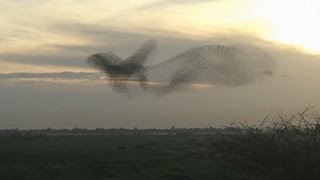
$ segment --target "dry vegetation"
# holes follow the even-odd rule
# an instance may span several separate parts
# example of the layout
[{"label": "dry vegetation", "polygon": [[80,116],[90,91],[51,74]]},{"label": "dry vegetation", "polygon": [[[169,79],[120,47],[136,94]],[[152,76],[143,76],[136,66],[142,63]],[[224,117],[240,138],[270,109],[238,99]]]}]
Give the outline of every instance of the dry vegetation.
[{"label": "dry vegetation", "polygon": [[267,116],[259,125],[251,125],[240,123],[234,123],[227,127],[228,131],[221,133],[219,137],[211,140],[207,148],[211,157],[221,162],[228,168],[242,172],[253,179],[318,179],[320,176],[320,117],[319,113],[313,111],[310,106],[304,110],[288,117],[279,116],[277,120],[272,119]]}]

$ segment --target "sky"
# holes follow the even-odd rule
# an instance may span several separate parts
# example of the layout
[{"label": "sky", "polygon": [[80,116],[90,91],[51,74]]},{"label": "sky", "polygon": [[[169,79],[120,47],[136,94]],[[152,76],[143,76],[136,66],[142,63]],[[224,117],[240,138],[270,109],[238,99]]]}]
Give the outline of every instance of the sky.
[{"label": "sky", "polygon": [[[289,114],[300,110],[309,105],[314,105],[316,109],[320,104],[320,85],[316,83],[320,74],[320,10],[320,2],[316,0],[147,0],[66,0],[62,1],[46,0],[1,0],[0,5],[0,128],[66,128],[79,127],[88,128],[103,127],[107,128],[116,127],[164,128],[173,126],[182,127],[197,127],[220,126],[232,121],[245,121],[254,122],[261,119],[268,114]],[[237,88],[217,87],[209,89],[191,90],[162,97],[154,97],[150,95],[140,95],[136,97],[129,97],[114,93],[106,81],[96,77],[96,70],[88,66],[85,59],[93,53],[111,51],[124,58],[129,56],[147,39],[156,39],[159,47],[151,63],[158,64],[187,49],[207,44],[249,44],[263,49],[277,60],[278,66],[273,78]]]}]

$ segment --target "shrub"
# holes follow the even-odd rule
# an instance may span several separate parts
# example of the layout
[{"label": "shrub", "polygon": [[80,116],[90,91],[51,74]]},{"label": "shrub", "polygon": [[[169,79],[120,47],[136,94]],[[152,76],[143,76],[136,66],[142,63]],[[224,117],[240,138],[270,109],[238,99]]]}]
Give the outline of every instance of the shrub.
[{"label": "shrub", "polygon": [[234,123],[227,127],[218,137],[212,138],[207,146],[207,149],[211,158],[217,159],[227,167],[238,171],[243,172],[252,178],[275,179],[319,179],[320,175],[320,115],[316,112],[311,112],[311,106],[304,110],[288,117],[279,116],[278,120],[271,119],[267,116],[259,125],[251,125],[240,123]]}]

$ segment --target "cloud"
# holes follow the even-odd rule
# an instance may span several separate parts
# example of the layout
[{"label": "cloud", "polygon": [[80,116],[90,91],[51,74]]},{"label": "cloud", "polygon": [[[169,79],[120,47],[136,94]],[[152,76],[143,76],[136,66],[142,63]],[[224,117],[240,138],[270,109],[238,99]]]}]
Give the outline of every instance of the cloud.
[{"label": "cloud", "polygon": [[68,54],[49,54],[41,55],[36,53],[34,54],[22,54],[18,52],[19,53],[4,53],[0,54],[0,58],[2,62],[7,62],[19,64],[38,65],[52,65],[64,67],[72,66],[73,67],[86,67],[85,60],[85,56]]},{"label": "cloud", "polygon": [[[60,66],[62,72],[67,67],[88,67],[84,60],[91,54],[96,52],[115,51],[120,57],[125,58],[131,55],[140,42],[153,38],[156,39],[164,45],[163,47],[169,47],[161,55],[157,57],[160,60],[167,58],[166,54],[170,55],[176,53],[177,48],[182,49],[188,48],[197,43],[201,43],[201,41],[192,39],[191,37],[187,37],[175,32],[150,29],[146,31],[154,32],[154,36],[144,31],[138,32],[112,29],[112,27],[100,25],[84,23],[72,23],[60,22],[52,25],[51,32],[71,37],[76,37],[80,39],[85,39],[86,43],[81,43],[75,44],[63,42],[59,43],[48,43],[33,47],[30,50],[14,48],[9,48],[9,52],[0,52],[0,62],[13,63],[23,66],[26,65],[47,65]],[[167,51],[173,51],[170,53]]]},{"label": "cloud", "polygon": [[72,80],[84,79],[89,80],[97,80],[101,79],[102,75],[101,73],[95,73],[81,72],[75,73],[77,72],[67,72],[47,73],[30,73],[24,72],[26,73],[9,73],[3,74],[5,73],[0,73],[0,79],[6,80],[11,79],[53,79]]},{"label": "cloud", "polygon": [[138,8],[140,10],[144,10],[156,8],[161,8],[173,6],[178,5],[192,4],[201,3],[214,2],[219,1],[221,0],[159,0],[159,1],[148,3],[143,5]]},{"label": "cloud", "polygon": [[112,26],[101,24],[84,23],[66,22],[61,21],[61,22],[54,23],[51,27],[55,33],[61,33],[70,36],[75,36],[81,39],[85,39],[93,44],[108,46],[113,46],[122,43],[124,43],[120,45],[124,45],[129,42],[136,42],[142,39],[144,40],[153,37],[158,39],[162,38],[167,39],[194,39],[189,36],[185,36],[185,34],[177,32],[177,31],[161,29],[162,28],[155,28],[147,27],[139,29],[121,28],[117,28]]}]

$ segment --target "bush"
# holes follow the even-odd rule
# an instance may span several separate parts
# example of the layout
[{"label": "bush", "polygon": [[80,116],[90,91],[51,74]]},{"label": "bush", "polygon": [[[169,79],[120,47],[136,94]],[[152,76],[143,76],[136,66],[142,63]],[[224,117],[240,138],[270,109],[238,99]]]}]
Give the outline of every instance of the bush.
[{"label": "bush", "polygon": [[218,137],[211,139],[207,147],[210,157],[220,161],[227,167],[244,173],[252,178],[265,179],[319,179],[320,175],[320,117],[319,113],[310,111],[310,106],[303,111],[288,117],[279,116],[279,120],[273,120],[267,116],[259,125],[251,125],[240,123],[234,123],[227,127]]}]

